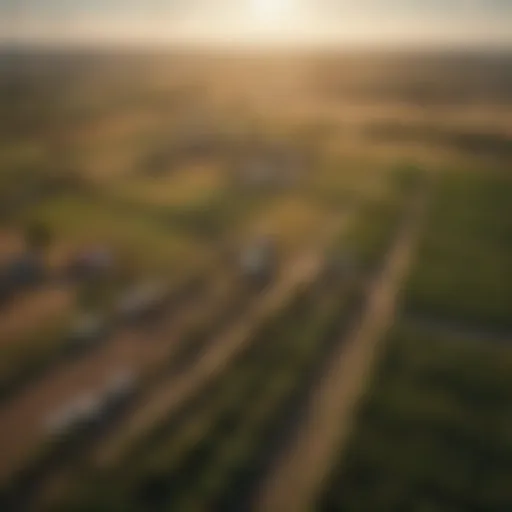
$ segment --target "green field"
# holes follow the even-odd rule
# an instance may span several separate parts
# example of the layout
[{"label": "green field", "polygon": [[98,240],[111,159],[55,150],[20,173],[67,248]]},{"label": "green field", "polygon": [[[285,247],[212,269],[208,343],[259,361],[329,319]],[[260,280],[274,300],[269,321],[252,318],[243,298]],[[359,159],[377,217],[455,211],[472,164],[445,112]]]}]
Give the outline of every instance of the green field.
[{"label": "green field", "polygon": [[412,312],[482,328],[498,329],[512,327],[512,217],[512,180],[508,174],[485,171],[479,173],[447,172],[440,177],[434,196],[418,257],[407,286],[406,308]]},{"label": "green field", "polygon": [[398,324],[388,338],[384,354],[360,406],[357,422],[344,455],[330,478],[318,507],[320,511],[350,511],[369,510],[392,511],[504,511],[512,508],[512,490],[509,483],[512,470],[512,418],[508,405],[512,397],[512,354],[508,348],[494,345],[485,339],[477,341],[450,334],[434,336]]}]

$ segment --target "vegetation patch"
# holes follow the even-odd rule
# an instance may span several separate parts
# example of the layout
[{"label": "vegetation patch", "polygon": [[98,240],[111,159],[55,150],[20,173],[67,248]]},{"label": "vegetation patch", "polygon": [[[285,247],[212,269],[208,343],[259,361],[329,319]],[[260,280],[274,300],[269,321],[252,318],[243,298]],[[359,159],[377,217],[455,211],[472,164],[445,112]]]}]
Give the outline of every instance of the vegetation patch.
[{"label": "vegetation patch", "polygon": [[508,405],[512,397],[512,353],[509,348],[449,335],[432,337],[414,329],[398,326],[390,336],[387,348],[360,408],[357,422],[345,453],[333,472],[318,507],[320,511],[381,510],[386,511],[431,510],[499,511],[510,510],[512,506],[512,490],[509,478],[512,473],[512,417]]},{"label": "vegetation patch", "polygon": [[409,281],[407,293],[407,310],[464,322],[469,325],[476,324],[512,329],[512,181],[508,175],[488,173],[446,173],[441,179],[436,192],[423,239],[419,251],[419,257]]}]

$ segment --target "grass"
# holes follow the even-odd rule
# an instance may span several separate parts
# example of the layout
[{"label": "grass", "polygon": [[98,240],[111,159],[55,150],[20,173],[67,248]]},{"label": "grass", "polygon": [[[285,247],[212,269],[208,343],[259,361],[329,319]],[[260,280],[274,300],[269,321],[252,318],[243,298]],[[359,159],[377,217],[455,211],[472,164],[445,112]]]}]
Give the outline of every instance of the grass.
[{"label": "grass", "polygon": [[187,167],[173,173],[169,176],[157,178],[145,177],[129,178],[123,179],[121,183],[115,182],[112,189],[109,193],[115,201],[116,198],[141,204],[147,204],[172,208],[185,208],[191,204],[203,202],[214,195],[223,187],[224,183],[221,171],[215,166],[196,165],[192,167]]},{"label": "grass", "polygon": [[[488,512],[509,510],[512,506],[512,493],[507,481],[512,471],[512,418],[507,405],[512,397],[512,353],[508,346],[492,344],[492,340],[462,334],[464,330],[441,330],[423,331],[412,323],[399,323],[390,335],[385,352],[360,406],[354,429],[342,457],[337,462],[318,502],[318,510],[322,512],[362,510],[401,511],[418,510]],[[504,326],[510,319],[510,290],[509,270],[511,233],[510,214],[512,184],[508,176],[488,173],[449,173],[442,176],[436,191],[417,261],[408,284],[405,305],[406,312],[425,313],[435,319],[451,319],[467,321],[467,328],[473,325]]]},{"label": "grass", "polygon": [[400,201],[393,199],[389,200],[370,201],[362,205],[361,209],[357,212],[350,224],[348,230],[335,242],[333,250],[340,253],[344,252],[354,258],[356,265],[364,272],[373,272],[387,251],[399,226],[403,216],[403,209]]},{"label": "grass", "polygon": [[68,240],[72,245],[105,244],[117,251],[120,258],[137,268],[155,271],[171,271],[180,265],[180,271],[209,256],[206,247],[200,246],[197,241],[173,228],[128,208],[121,210],[98,198],[68,195],[45,203],[31,212],[31,216],[48,225],[57,237]]},{"label": "grass", "polygon": [[449,334],[432,337],[416,330],[399,325],[390,336],[388,346],[360,408],[357,422],[345,453],[333,472],[317,510],[324,511],[378,510],[385,511],[427,510],[504,511],[512,507],[512,490],[506,482],[512,471],[512,418],[507,405],[512,398],[512,353],[508,347],[490,345],[484,340],[477,342]]},{"label": "grass", "polygon": [[414,268],[408,285],[407,302],[408,308],[412,311],[477,325],[512,328],[512,212],[512,181],[508,176],[490,172],[477,173],[448,173],[441,179],[429,217],[428,224],[419,252],[420,256]]},{"label": "grass", "polygon": [[66,329],[69,318],[69,310],[43,325],[39,326],[38,330],[27,338],[14,343],[3,345],[0,351],[0,399],[7,396],[14,389],[46,367],[60,356],[65,340]]},{"label": "grass", "polygon": [[311,246],[312,241],[316,240],[318,234],[331,219],[322,208],[296,195],[288,195],[281,198],[276,198],[268,203],[267,208],[263,207],[259,215],[257,215],[251,227],[241,226],[244,231],[256,234],[272,235],[279,241],[279,245],[284,252],[291,252],[304,247]]},{"label": "grass", "polygon": [[335,254],[347,255],[353,259],[356,267],[364,273],[370,274],[376,270],[394,239],[395,234],[404,220],[405,204],[410,195],[416,193],[421,183],[422,171],[400,167],[395,167],[388,170],[383,170],[367,174],[373,178],[367,186],[366,192],[353,196],[352,208],[354,212],[351,216],[348,228],[332,243],[331,252]]},{"label": "grass", "polygon": [[120,214],[128,213],[169,229],[203,243],[216,246],[220,240],[241,229],[258,212],[270,204],[274,204],[274,197],[270,194],[255,190],[235,190],[221,166],[215,164],[209,165],[198,165],[182,168],[171,176],[156,178],[130,178],[114,182],[108,187],[98,191],[101,201]]},{"label": "grass", "polygon": [[329,207],[342,210],[349,206],[362,200],[379,197],[386,193],[388,186],[388,173],[381,163],[355,158],[343,160],[338,157],[324,163],[309,176],[307,184],[306,194],[324,207]]}]

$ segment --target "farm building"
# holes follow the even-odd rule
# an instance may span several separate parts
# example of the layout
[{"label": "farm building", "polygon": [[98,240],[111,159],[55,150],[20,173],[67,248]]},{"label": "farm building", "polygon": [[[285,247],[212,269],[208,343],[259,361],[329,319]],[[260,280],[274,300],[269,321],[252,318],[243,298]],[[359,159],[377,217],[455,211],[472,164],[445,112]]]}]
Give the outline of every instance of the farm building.
[{"label": "farm building", "polygon": [[136,321],[142,321],[151,318],[161,312],[169,297],[169,290],[166,285],[156,281],[150,281],[137,285],[126,292],[120,299],[117,305],[116,311],[118,316],[121,320],[129,322]]},{"label": "farm building", "polygon": [[240,255],[240,259],[239,263],[242,274],[244,278],[249,280],[258,284],[265,284],[273,280],[277,269],[277,250],[276,245],[273,239],[269,237],[263,237],[243,250]]}]

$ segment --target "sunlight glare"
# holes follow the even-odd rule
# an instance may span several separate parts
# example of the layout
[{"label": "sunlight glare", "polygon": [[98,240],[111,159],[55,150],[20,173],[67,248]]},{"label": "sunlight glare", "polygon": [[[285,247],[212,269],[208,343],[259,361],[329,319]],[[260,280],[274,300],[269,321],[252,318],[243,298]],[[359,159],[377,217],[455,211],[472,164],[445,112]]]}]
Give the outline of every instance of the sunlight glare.
[{"label": "sunlight glare", "polygon": [[252,6],[252,14],[256,17],[258,21],[266,23],[274,23],[281,22],[291,15],[292,0],[251,0]]}]

